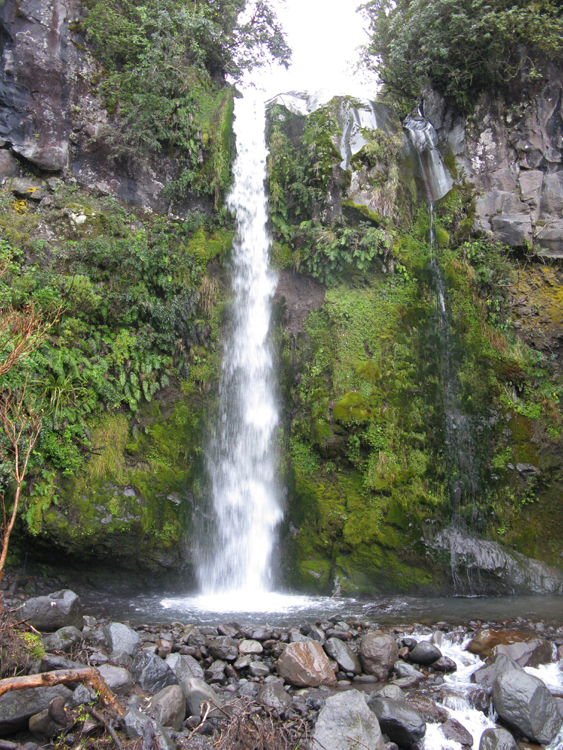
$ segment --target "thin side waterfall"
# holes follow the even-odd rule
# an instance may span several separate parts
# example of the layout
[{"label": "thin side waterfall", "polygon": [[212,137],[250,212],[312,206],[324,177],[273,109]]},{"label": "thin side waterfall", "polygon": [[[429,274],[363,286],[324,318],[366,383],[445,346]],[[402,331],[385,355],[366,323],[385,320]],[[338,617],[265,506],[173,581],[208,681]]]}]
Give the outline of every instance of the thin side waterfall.
[{"label": "thin side waterfall", "polygon": [[273,433],[278,421],[278,414],[274,393],[273,363],[268,341],[272,298],[278,281],[269,266],[270,239],[267,230],[267,201],[264,184],[266,175],[265,115],[264,104],[246,96],[235,103],[235,129],[237,152],[234,168],[234,184],[227,203],[236,215],[237,230],[233,248],[231,265],[233,296],[230,313],[230,328],[225,338],[216,430],[207,452],[207,470],[210,478],[214,520],[211,538],[202,541],[199,552],[198,578],[202,594],[236,593],[248,597],[270,590],[272,582],[270,564],[276,526],[283,517],[274,479]]}]

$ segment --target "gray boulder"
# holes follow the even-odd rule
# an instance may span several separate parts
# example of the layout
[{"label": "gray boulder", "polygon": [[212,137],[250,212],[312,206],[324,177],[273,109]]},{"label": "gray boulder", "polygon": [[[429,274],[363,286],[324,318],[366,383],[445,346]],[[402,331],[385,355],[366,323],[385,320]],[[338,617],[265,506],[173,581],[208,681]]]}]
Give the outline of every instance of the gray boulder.
[{"label": "gray boulder", "polygon": [[67,703],[72,697],[72,692],[64,686],[59,686],[19,690],[13,690],[3,695],[0,701],[0,736],[27,729],[29,720],[32,716],[41,712],[48,708],[51,701],[61,695]]},{"label": "gray boulder", "polygon": [[162,725],[157,721],[148,716],[138,708],[130,706],[123,720],[126,735],[130,738],[135,738],[139,737],[143,738],[143,747],[149,747],[153,750],[175,750],[175,745]]},{"label": "gray boulder", "polygon": [[453,718],[449,718],[441,727],[443,733],[446,739],[456,742],[466,747],[471,747],[473,744],[473,738],[471,734],[460,722]]},{"label": "gray boulder", "polygon": [[158,692],[169,685],[178,684],[178,680],[176,676],[164,660],[154,654],[142,650],[136,657],[131,668],[131,672],[136,682],[144,689],[154,694]]},{"label": "gray boulder", "polygon": [[178,683],[182,686],[183,681],[192,678],[203,679],[204,675],[204,671],[200,664],[194,657],[177,653],[171,653],[166,658],[166,663],[172,670],[178,679]]},{"label": "gray boulder", "polygon": [[401,689],[402,688],[392,684],[390,684],[385,686],[380,690],[372,694],[370,697],[382,697],[389,698],[396,701],[405,701],[405,695]]},{"label": "gray boulder", "polygon": [[73,646],[81,642],[82,640],[82,632],[73,626],[66,626],[49,635],[43,636],[43,642],[45,649],[49,652],[60,651],[67,652],[71,650]]},{"label": "gray boulder", "polygon": [[324,643],[324,648],[329,657],[335,660],[344,672],[353,672],[355,675],[361,673],[361,666],[357,656],[348,645],[338,638],[332,636]]},{"label": "gray boulder", "polygon": [[542,664],[550,663],[552,660],[552,647],[550,643],[544,639],[540,638],[532,638],[524,642],[505,644],[500,644],[494,648],[494,653],[506,655],[523,667],[529,666],[536,667]]},{"label": "gray boulder", "polygon": [[375,631],[376,632],[368,633],[362,638],[360,645],[360,658],[364,671],[368,674],[374,675],[380,680],[385,680],[398,658],[398,646],[394,638],[387,634]]},{"label": "gray boulder", "polygon": [[130,693],[134,685],[133,679],[130,673],[127,669],[121,667],[106,664],[98,666],[98,670],[110,689],[115,693],[119,695],[126,695]]},{"label": "gray boulder", "polygon": [[221,636],[210,641],[208,645],[208,651],[212,657],[225,661],[235,661],[239,655],[237,643],[230,636]]},{"label": "gray boulder", "polygon": [[381,730],[376,717],[368,708],[364,695],[355,689],[328,697],[320,712],[313,732],[312,743],[313,750],[355,750],[359,747],[367,747],[371,750],[384,750],[385,746],[381,736]]},{"label": "gray boulder", "polygon": [[267,677],[270,673],[270,669],[268,665],[261,661],[257,660],[252,662],[249,666],[249,670],[251,674],[255,677]]},{"label": "gray boulder", "polygon": [[553,697],[541,680],[523,671],[517,670],[510,670],[498,676],[493,685],[492,699],[494,707],[500,717],[509,725],[517,729],[533,741],[546,745],[555,737],[561,727],[563,721]]},{"label": "gray boulder", "polygon": [[277,681],[265,684],[260,687],[257,697],[257,702],[270,708],[272,708],[280,712],[286,709],[292,702],[291,696],[285,691],[282,679]]},{"label": "gray boulder", "polygon": [[375,696],[368,703],[369,708],[373,711],[377,718],[382,731],[394,742],[401,746],[409,748],[419,741],[426,734],[426,722],[420,713],[402,701],[398,701],[383,697]]},{"label": "gray boulder", "polygon": [[424,665],[430,665],[442,658],[442,653],[437,646],[427,641],[420,641],[409,653],[409,660],[415,664]]},{"label": "gray boulder", "polygon": [[521,671],[523,671],[519,664],[503,654],[499,654],[490,658],[487,662],[487,664],[475,672],[471,676],[471,681],[476,683],[488,690],[492,689],[494,683],[497,677],[504,672],[515,669]]},{"label": "gray boulder", "polygon": [[179,685],[170,685],[157,693],[150,701],[149,707],[157,721],[165,727],[178,731],[181,729],[186,713],[186,700],[183,691]]},{"label": "gray boulder", "polygon": [[26,620],[37,629],[44,632],[52,632],[67,626],[73,626],[79,629],[83,628],[82,605],[78,595],[70,590],[66,589],[48,595],[32,598],[26,601],[18,613],[19,618]]},{"label": "gray boulder", "polygon": [[202,702],[209,702],[212,708],[209,713],[210,717],[218,715],[220,712],[218,708],[222,706],[222,701],[213,688],[200,679],[192,678],[184,682],[187,710],[188,716],[200,716]]},{"label": "gray boulder", "polygon": [[306,642],[296,643],[290,643],[280,656],[276,663],[278,674],[290,683],[299,687],[317,687],[321,684],[336,685],[336,678],[327,656],[318,642],[310,640]]},{"label": "gray boulder", "polygon": [[500,728],[493,729],[486,729],[481,736],[479,747],[479,750],[518,750],[518,746],[514,738],[507,730]]},{"label": "gray boulder", "polygon": [[139,635],[131,628],[123,623],[113,622],[104,627],[103,630],[108,646],[111,652],[124,652],[133,657],[136,655],[140,648],[141,642]]}]

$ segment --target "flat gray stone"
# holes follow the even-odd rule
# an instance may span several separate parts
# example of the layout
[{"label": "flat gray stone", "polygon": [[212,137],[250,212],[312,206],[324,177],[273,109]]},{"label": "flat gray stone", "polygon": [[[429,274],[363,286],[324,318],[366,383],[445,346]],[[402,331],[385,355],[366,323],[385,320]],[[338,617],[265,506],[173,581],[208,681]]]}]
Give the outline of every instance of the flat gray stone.
[{"label": "flat gray stone", "polygon": [[329,697],[319,713],[312,737],[312,750],[356,750],[367,747],[371,750],[386,750],[382,739],[380,726],[373,712],[369,710],[364,695],[356,690],[349,690]]},{"label": "flat gray stone", "polygon": [[103,628],[103,632],[106,638],[109,649],[113,652],[117,652],[121,651],[125,652],[130,656],[134,657],[140,649],[141,641],[138,633],[125,624],[117,622],[113,622]]}]

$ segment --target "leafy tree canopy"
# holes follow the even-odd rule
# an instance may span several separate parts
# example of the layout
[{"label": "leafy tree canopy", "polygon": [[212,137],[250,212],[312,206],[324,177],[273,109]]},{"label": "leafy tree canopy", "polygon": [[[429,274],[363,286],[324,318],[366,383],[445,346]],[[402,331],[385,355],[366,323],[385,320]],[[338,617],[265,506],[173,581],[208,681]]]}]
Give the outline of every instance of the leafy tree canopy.
[{"label": "leafy tree canopy", "polygon": [[559,0],[516,0],[413,0],[370,0],[361,9],[369,24],[370,41],[364,48],[364,63],[378,74],[388,94],[400,101],[413,101],[426,85],[431,85],[461,110],[468,110],[482,90],[506,88],[525,67],[532,78],[539,76],[534,64],[540,57],[559,58],[563,52],[563,3]]}]

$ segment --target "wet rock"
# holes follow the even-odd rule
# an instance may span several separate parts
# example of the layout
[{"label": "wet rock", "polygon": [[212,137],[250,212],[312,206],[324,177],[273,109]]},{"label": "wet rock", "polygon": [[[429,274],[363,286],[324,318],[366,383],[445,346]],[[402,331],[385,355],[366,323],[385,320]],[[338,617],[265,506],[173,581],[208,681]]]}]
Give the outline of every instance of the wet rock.
[{"label": "wet rock", "polygon": [[154,654],[149,653],[145,651],[141,651],[136,657],[131,668],[131,672],[135,681],[144,689],[152,693],[156,693],[169,685],[178,684],[178,680],[176,676],[164,660]]},{"label": "wet rock", "polygon": [[518,750],[518,746],[512,735],[507,730],[500,728],[490,729],[485,730],[481,736],[479,747],[479,750]]},{"label": "wet rock", "polygon": [[375,676],[380,680],[386,679],[398,657],[398,647],[395,640],[392,636],[378,631],[366,634],[362,639],[360,645],[360,660],[364,670],[367,674],[371,674]]},{"label": "wet rock", "polygon": [[347,644],[337,637],[331,637],[325,642],[324,649],[330,658],[335,660],[344,672],[351,672],[355,674],[361,673],[361,666],[358,657]]},{"label": "wet rock", "polygon": [[324,631],[320,628],[316,626],[311,626],[311,629],[309,635],[310,638],[319,642],[323,647],[326,641],[326,636]]},{"label": "wet rock", "polygon": [[85,704],[94,702],[97,700],[96,696],[92,690],[83,684],[79,684],[74,691],[72,695],[72,706],[75,707]]},{"label": "wet rock", "polygon": [[99,628],[87,629],[82,630],[84,641],[89,645],[97,649],[102,648],[107,648],[108,644],[106,636],[102,627]]},{"label": "wet rock", "polygon": [[316,750],[355,750],[359,747],[367,747],[371,750],[385,750],[378,721],[374,714],[369,710],[364,696],[358,690],[350,690],[328,697],[320,712],[314,729],[312,747]]},{"label": "wet rock", "polygon": [[262,685],[257,693],[257,702],[270,708],[272,708],[280,712],[285,710],[292,702],[292,698],[284,689],[283,681],[279,680],[277,681]]},{"label": "wet rock", "polygon": [[76,645],[82,641],[82,632],[73,626],[66,626],[49,635],[43,637],[43,643],[46,650],[50,652],[59,651],[68,652]]},{"label": "wet rock", "polygon": [[417,643],[416,639],[410,637],[406,637],[401,640],[401,644],[406,647],[408,648],[409,652],[413,650],[417,644]]},{"label": "wet rock", "polygon": [[467,746],[471,747],[473,744],[473,738],[471,734],[460,722],[453,718],[449,718],[441,727],[443,733],[446,739],[460,743],[463,746]]},{"label": "wet rock", "polygon": [[436,672],[440,672],[445,674],[450,673],[457,671],[457,666],[456,662],[452,659],[446,656],[441,656],[439,659],[431,664],[432,670]]},{"label": "wet rock", "polygon": [[376,714],[382,732],[399,745],[409,748],[419,741],[426,734],[426,723],[421,714],[406,703],[379,696],[375,696],[369,700],[368,706]]},{"label": "wet rock", "polygon": [[270,673],[270,669],[266,663],[259,661],[254,661],[249,665],[249,670],[252,675],[256,677],[267,677]]},{"label": "wet rock", "polygon": [[485,657],[497,654],[502,654],[517,662],[521,667],[530,666],[536,667],[542,664],[552,662],[552,648],[549,642],[532,634],[511,630],[498,631],[486,629],[480,632],[471,642],[466,649],[470,652]]},{"label": "wet rock", "polygon": [[389,698],[396,701],[405,701],[405,695],[401,689],[395,685],[390,684],[385,686],[380,690],[374,693],[369,697],[382,697]]},{"label": "wet rock", "polygon": [[29,720],[32,716],[48,709],[50,702],[58,696],[62,696],[67,703],[72,697],[72,692],[64,686],[60,686],[10,691],[1,697],[0,704],[0,736],[12,733],[27,728]]},{"label": "wet rock", "polygon": [[235,661],[239,656],[237,644],[233,639],[228,636],[221,636],[208,642],[208,651],[212,657],[225,661]]},{"label": "wet rock", "polygon": [[245,669],[249,667],[252,661],[251,656],[247,655],[238,658],[234,663],[234,668],[240,670]]},{"label": "wet rock", "polygon": [[257,683],[248,681],[242,682],[239,687],[239,695],[246,697],[255,697],[259,691],[260,687]]},{"label": "wet rock", "polygon": [[395,672],[399,678],[409,678],[424,679],[424,675],[414,666],[408,663],[402,661],[398,661],[392,666]]},{"label": "wet rock", "polygon": [[273,635],[272,629],[266,626],[267,627],[260,627],[253,631],[252,635],[252,639],[262,642],[267,640],[272,639]]},{"label": "wet rock", "polygon": [[183,691],[179,685],[170,685],[154,695],[150,702],[149,707],[157,721],[165,727],[178,731],[181,729],[186,713],[186,700]]},{"label": "wet rock", "polygon": [[492,699],[494,707],[498,714],[507,724],[516,728],[529,738],[541,744],[549,744],[559,730],[562,724],[562,719],[558,711],[555,701],[543,682],[539,679],[523,671],[517,670],[510,670],[498,676],[493,685]]},{"label": "wet rock", "polygon": [[408,696],[406,700],[409,706],[419,712],[427,723],[445,723],[449,718],[449,713],[443,707],[439,706],[433,701],[425,695],[415,693]]},{"label": "wet rock", "polygon": [[76,662],[62,656],[47,653],[40,662],[38,668],[34,665],[34,670],[39,673],[63,669],[81,668],[84,664]]},{"label": "wet rock", "polygon": [[409,660],[415,664],[424,665],[430,665],[442,658],[442,653],[437,646],[427,641],[419,641],[409,654]]},{"label": "wet rock", "polygon": [[262,645],[259,641],[255,640],[245,639],[239,643],[238,647],[238,651],[243,655],[255,654],[259,654],[263,653],[264,649]]},{"label": "wet rock", "polygon": [[522,668],[516,662],[503,654],[499,654],[488,659],[486,665],[474,672],[471,676],[471,681],[479,685],[488,690],[492,688],[497,677],[504,672],[510,670],[514,669],[522,671]]},{"label": "wet rock", "polygon": [[115,693],[119,695],[128,695],[131,691],[134,684],[133,679],[130,673],[127,669],[121,667],[109,665],[101,665],[97,668],[100,674],[106,682],[109,688]]},{"label": "wet rock", "polygon": [[221,635],[228,636],[234,639],[238,635],[239,631],[234,627],[223,623],[218,626],[218,631]]},{"label": "wet rock", "polygon": [[175,750],[175,745],[162,725],[157,721],[148,716],[138,708],[130,707],[123,719],[123,723],[127,737],[132,738],[143,737],[143,746],[149,747],[153,750]]},{"label": "wet rock", "polygon": [[49,739],[62,732],[64,727],[52,719],[49,714],[49,710],[46,709],[30,717],[28,726],[29,730],[37,739],[42,740]]},{"label": "wet rock", "polygon": [[185,689],[184,694],[186,699],[187,711],[188,716],[200,716],[201,703],[205,702],[209,702],[211,709],[209,713],[209,717],[217,716],[220,713],[217,707],[221,707],[222,703],[221,699],[212,687],[203,681],[196,678],[191,678],[185,682]]},{"label": "wet rock", "polygon": [[183,681],[194,677],[200,679],[204,679],[204,671],[198,661],[191,656],[174,653],[166,656],[166,663],[172,670],[176,676],[181,687]]},{"label": "wet rock", "polygon": [[28,599],[18,613],[19,618],[26,620],[37,629],[43,632],[52,632],[68,626],[73,626],[79,629],[83,628],[82,605],[78,595],[67,589],[47,595]]},{"label": "wet rock", "polygon": [[220,683],[224,683],[226,679],[225,671],[226,663],[218,659],[217,659],[209,666],[204,675],[207,682],[211,684]]},{"label": "wet rock", "polygon": [[330,665],[328,658],[319,643],[315,641],[309,641],[302,643],[290,643],[278,659],[276,665],[279,675],[292,684],[301,687],[316,687],[322,684],[335,685],[336,679],[334,672]]},{"label": "wet rock", "polygon": [[110,660],[113,665],[125,668],[127,669],[131,667],[133,663],[133,658],[128,654],[124,651],[112,651],[110,655]]},{"label": "wet rock", "polygon": [[112,622],[103,628],[103,632],[105,636],[110,651],[124,651],[130,656],[134,657],[140,649],[141,643],[139,636],[132,628],[122,623],[116,622]]}]

